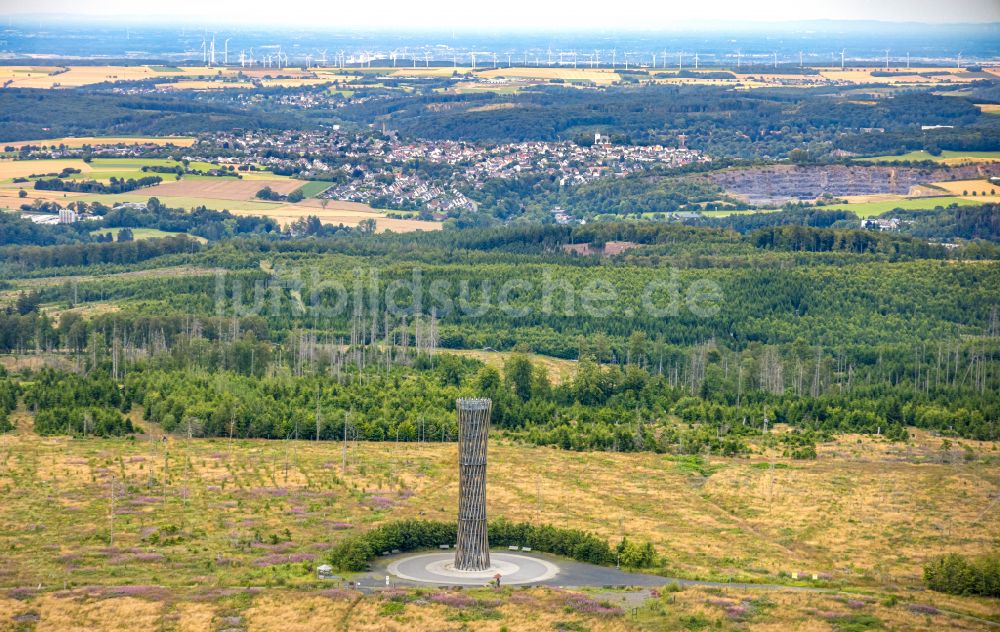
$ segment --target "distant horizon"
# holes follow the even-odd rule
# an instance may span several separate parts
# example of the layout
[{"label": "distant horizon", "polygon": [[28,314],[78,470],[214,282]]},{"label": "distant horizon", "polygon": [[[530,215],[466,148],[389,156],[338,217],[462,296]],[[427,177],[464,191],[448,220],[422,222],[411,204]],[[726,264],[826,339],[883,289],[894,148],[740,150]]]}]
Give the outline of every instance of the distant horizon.
[{"label": "distant horizon", "polygon": [[5,13],[0,9],[0,19],[13,24],[37,21],[52,24],[71,25],[77,23],[94,23],[119,26],[207,27],[209,23],[222,28],[269,28],[277,30],[296,30],[312,32],[353,31],[396,33],[432,33],[436,34],[498,33],[528,34],[563,33],[600,34],[612,32],[628,34],[672,33],[681,30],[697,32],[784,30],[789,27],[807,25],[819,27],[868,26],[947,28],[1000,28],[1000,18],[988,21],[934,22],[911,20],[858,19],[842,18],[816,18],[777,20],[678,20],[669,25],[653,27],[627,26],[615,27],[587,26],[565,27],[519,27],[511,25],[490,27],[470,26],[424,26],[420,27],[397,25],[382,26],[371,24],[299,24],[287,22],[228,20],[224,18],[208,17],[186,19],[180,16],[169,14],[106,15],[98,14],[68,14],[60,12],[35,13]]},{"label": "distant horizon", "polygon": [[36,0],[30,4],[0,0],[0,14],[3,18],[58,21],[102,21],[107,23],[216,24],[324,29],[371,29],[383,31],[505,31],[584,32],[605,31],[668,32],[679,29],[704,28],[709,30],[790,25],[805,23],[872,23],[937,26],[986,25],[1000,23],[1000,3],[990,0],[952,0],[947,3],[922,0],[817,0],[806,4],[791,0],[778,0],[750,5],[740,0],[707,0],[700,3],[672,4],[640,4],[627,11],[609,11],[607,5],[593,0],[580,0],[570,8],[538,0],[510,0],[500,9],[450,0],[437,0],[419,5],[401,0],[385,0],[375,7],[353,2],[332,7],[318,0],[286,0],[278,7],[262,0],[218,0],[207,4],[198,0],[176,0],[168,5],[137,0],[92,0],[84,5],[70,0]]}]

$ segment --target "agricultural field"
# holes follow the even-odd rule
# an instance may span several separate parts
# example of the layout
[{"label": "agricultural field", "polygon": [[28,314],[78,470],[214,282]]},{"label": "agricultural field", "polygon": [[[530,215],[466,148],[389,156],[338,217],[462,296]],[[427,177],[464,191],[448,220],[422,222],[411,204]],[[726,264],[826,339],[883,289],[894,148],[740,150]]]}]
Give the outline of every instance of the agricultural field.
[{"label": "agricultural field", "polygon": [[945,207],[955,204],[963,206],[977,206],[990,200],[984,200],[976,201],[976,198],[957,196],[938,196],[938,197],[904,198],[845,204],[829,204],[821,208],[832,210],[850,210],[860,217],[872,217],[895,209],[910,210],[932,210],[937,207]]},{"label": "agricultural field", "polygon": [[237,81],[207,80],[191,79],[165,83],[156,84],[157,90],[204,90],[227,89],[248,89],[253,87],[253,83],[245,81]]},{"label": "agricultural field", "polygon": [[242,208],[244,203],[239,204],[240,208],[228,208],[233,214],[246,216],[261,215],[274,219],[283,225],[308,216],[317,216],[323,224],[355,226],[365,219],[374,219],[376,223],[376,231],[410,232],[424,230],[439,230],[443,227],[441,222],[401,219],[386,217],[385,213],[361,203],[328,200],[325,208],[317,199],[307,199],[300,203],[294,204],[273,204],[266,209],[246,210]]},{"label": "agricultural field", "polygon": [[173,137],[126,137],[122,136],[114,137],[70,137],[51,139],[45,139],[29,141],[18,141],[3,143],[4,147],[11,146],[18,148],[25,146],[64,146],[68,148],[78,148],[90,145],[128,145],[151,144],[163,146],[172,145],[180,147],[190,147],[196,142],[196,138],[179,136]]},{"label": "agricultural field", "polygon": [[[521,445],[497,437],[491,446],[489,509],[492,516],[582,528],[615,542],[620,536],[651,541],[666,561],[660,572],[668,576],[849,590],[843,594],[690,587],[668,596],[594,589],[583,594],[606,607],[564,609],[565,591],[549,589],[466,595],[498,600],[484,625],[528,630],[534,617],[553,625],[568,618],[589,629],[685,629],[684,621],[704,619],[731,630],[744,619],[777,629],[813,618],[861,617],[911,629],[984,629],[985,624],[945,613],[1000,618],[995,601],[920,591],[920,567],[931,556],[949,551],[977,554],[989,551],[1000,537],[991,499],[1000,489],[996,444],[963,440],[949,444],[918,430],[909,444],[893,444],[872,436],[846,435],[821,447],[816,461],[793,461],[762,449],[748,458],[677,457],[647,453],[581,453]],[[15,411],[16,431],[0,437],[0,486],[7,500],[0,509],[0,545],[8,554],[0,578],[2,610],[13,615],[32,612],[55,625],[106,625],[127,610],[154,624],[172,613],[195,630],[233,615],[252,623],[282,616],[296,626],[351,615],[351,629],[398,629],[406,623],[443,621],[458,614],[444,601],[410,604],[388,616],[384,596],[329,588],[311,571],[332,544],[349,534],[398,518],[454,519],[457,484],[455,444],[349,444],[346,471],[341,469],[341,445],[335,442],[166,438],[135,409],[132,416],[147,432],[136,440],[36,436],[31,429],[31,414]]]},{"label": "agricultural field", "polygon": [[891,155],[863,158],[857,158],[856,161],[861,162],[886,163],[913,161],[923,161],[927,160],[952,165],[980,162],[995,162],[1000,161],[1000,151],[969,151],[963,152],[946,150],[935,156],[923,150],[919,150],[897,155]]},{"label": "agricultural field", "polygon": [[78,169],[85,173],[92,171],[94,167],[80,159],[55,159],[53,160],[0,160],[0,182],[7,181],[13,178],[22,177],[28,177],[33,174],[57,173],[68,168]]},{"label": "agricultural field", "polygon": [[[251,215],[262,215],[264,211],[270,211],[281,207],[284,203],[278,202],[269,202],[258,200],[229,200],[192,196],[188,197],[178,196],[157,196],[161,203],[170,208],[176,208],[189,209],[202,206],[212,210],[229,210],[235,212],[241,211]],[[108,195],[91,194],[78,196],[72,199],[87,202],[99,202],[110,205],[125,202],[132,202],[136,203],[147,202],[151,195],[144,189],[132,193]],[[66,201],[71,201],[68,197]]]},{"label": "agricultural field", "polygon": [[71,66],[48,67],[7,66],[0,68],[0,83],[10,81],[9,87],[34,88],[78,87],[106,82],[129,81],[165,77],[189,77],[194,78],[207,75],[234,75],[240,72],[238,68],[175,67],[136,65],[135,66]]},{"label": "agricultural field", "polygon": [[204,198],[216,200],[229,200],[250,201],[257,200],[256,193],[265,187],[269,187],[274,191],[282,195],[286,195],[300,188],[305,182],[291,179],[257,180],[244,180],[232,178],[208,177],[195,179],[186,177],[178,181],[167,181],[141,191],[148,196],[169,197]]},{"label": "agricultural field", "polygon": [[997,192],[1000,187],[985,179],[978,179],[974,180],[963,180],[936,182],[933,185],[944,190],[955,196],[967,197],[971,196],[982,201],[995,202],[1000,201]]},{"label": "agricultural field", "polygon": [[479,71],[475,74],[482,78],[497,78],[501,77],[518,79],[541,80],[547,81],[553,79],[560,79],[567,82],[590,82],[600,85],[607,85],[621,79],[619,74],[609,69],[554,67],[545,67],[539,68],[535,67],[521,68],[497,68],[484,71]]},{"label": "agricultural field", "polygon": [[313,198],[330,188],[331,184],[332,183],[320,181],[307,181],[301,183],[300,189],[303,195],[307,198]]},{"label": "agricultural field", "polygon": [[[967,83],[976,80],[976,76],[956,68],[928,67],[918,67],[906,68],[890,67],[888,72],[897,73],[908,73],[894,76],[876,76],[872,72],[883,72],[885,68],[849,68],[843,69],[836,67],[820,69],[820,75],[827,79],[840,82],[868,84],[873,83],[879,83],[893,85],[920,85],[933,86],[938,84]],[[943,73],[947,74],[926,74],[924,73]]]},{"label": "agricultural field", "polygon": [[[168,232],[150,228],[130,228],[134,240],[152,239],[168,237],[180,235],[188,233]],[[102,235],[110,233],[117,242],[121,228],[109,228],[107,229],[101,229],[90,231],[94,235]],[[203,243],[208,241],[201,237],[188,235],[190,237]]]}]

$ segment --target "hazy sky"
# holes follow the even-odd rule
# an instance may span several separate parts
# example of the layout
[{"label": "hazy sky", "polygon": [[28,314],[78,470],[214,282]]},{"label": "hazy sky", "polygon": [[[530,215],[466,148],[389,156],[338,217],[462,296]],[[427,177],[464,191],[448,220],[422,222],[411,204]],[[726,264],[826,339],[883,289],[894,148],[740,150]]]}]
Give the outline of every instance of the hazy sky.
[{"label": "hazy sky", "polygon": [[510,29],[545,30],[582,29],[612,29],[669,30],[683,22],[717,20],[729,22],[837,19],[927,22],[1000,22],[1000,0],[669,0],[634,0],[618,3],[605,0],[577,0],[573,2],[542,0],[512,0],[485,2],[473,0],[279,0],[0,0],[0,15],[36,14],[75,15],[126,20],[157,19],[167,15],[188,22],[212,22],[287,25],[303,27],[373,27],[415,29],[466,29],[487,30]]}]

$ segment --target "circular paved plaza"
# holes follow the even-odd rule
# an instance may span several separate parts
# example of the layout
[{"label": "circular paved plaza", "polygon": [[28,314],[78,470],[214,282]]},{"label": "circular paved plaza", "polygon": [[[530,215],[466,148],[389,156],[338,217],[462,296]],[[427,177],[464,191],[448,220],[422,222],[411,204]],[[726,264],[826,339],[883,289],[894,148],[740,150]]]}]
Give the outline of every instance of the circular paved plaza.
[{"label": "circular paved plaza", "polygon": [[454,551],[413,555],[392,561],[387,568],[388,573],[405,580],[442,585],[484,585],[493,580],[497,573],[501,574],[501,584],[525,584],[545,581],[556,577],[560,570],[558,566],[546,560],[513,553],[490,552],[491,569],[483,571],[462,571],[454,568]]}]

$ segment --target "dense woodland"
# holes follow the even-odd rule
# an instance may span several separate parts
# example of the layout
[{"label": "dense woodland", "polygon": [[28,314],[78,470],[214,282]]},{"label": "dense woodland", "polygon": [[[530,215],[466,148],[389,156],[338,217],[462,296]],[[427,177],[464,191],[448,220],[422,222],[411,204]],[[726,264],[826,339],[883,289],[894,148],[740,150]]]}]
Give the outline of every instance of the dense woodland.
[{"label": "dense woodland", "polygon": [[[1000,141],[1000,123],[964,99],[915,92],[870,105],[835,97],[835,89],[764,89],[737,92],[710,86],[674,86],[648,85],[595,91],[553,86],[531,90],[513,96],[489,94],[443,95],[376,100],[343,109],[342,116],[357,122],[385,116],[401,133],[428,138],[442,138],[496,142],[563,139],[587,142],[595,130],[618,136],[621,142],[676,144],[676,134],[687,134],[688,146],[704,150],[713,155],[746,158],[787,156],[791,151],[819,152],[824,144],[860,153],[887,153],[917,149],[995,149]],[[514,107],[491,109],[479,107],[492,101],[511,102]],[[921,125],[955,125],[960,129],[921,131]],[[885,132],[873,134],[863,131],[877,128]]]},{"label": "dense woodland", "polygon": [[189,93],[177,92],[166,94],[127,96],[95,88],[50,90],[44,89],[7,89],[0,90],[0,141],[98,135],[173,135],[228,130],[237,127],[247,129],[286,129],[306,127],[310,124],[291,111],[277,115],[242,106],[206,103]]},{"label": "dense woodland", "polygon": [[[118,243],[15,248],[5,256],[2,270],[11,288],[28,268],[33,276],[85,272],[101,279],[77,278],[7,292],[15,298],[0,315],[0,351],[62,358],[61,368],[8,378],[7,402],[18,390],[40,433],[121,434],[136,430],[126,414],[138,410],[144,422],[184,436],[291,438],[323,440],[454,441],[454,398],[468,394],[492,397],[496,430],[518,440],[567,449],[739,454],[770,444],[794,458],[814,458],[816,442],[842,432],[862,432],[904,442],[913,426],[949,436],[996,440],[1000,431],[1000,324],[997,312],[1000,269],[994,261],[963,261],[962,248],[948,251],[918,238],[833,228],[842,214],[788,211],[786,225],[725,229],[650,222],[569,226],[529,226],[381,236],[347,232],[331,237],[241,236],[200,246],[181,238]],[[567,255],[561,245],[629,240],[640,246],[613,257]],[[68,248],[135,248],[144,243],[141,258],[64,259]],[[693,309],[685,292],[705,280],[717,287],[719,303],[704,312]],[[509,350],[498,369],[448,349]],[[568,377],[552,376],[533,353],[576,360]],[[87,305],[116,304],[117,311],[87,314]],[[592,299],[595,284],[615,294],[609,301]],[[189,272],[157,275],[157,267],[186,266]],[[517,285],[503,306],[496,288]],[[774,424],[788,424],[794,431],[773,435]],[[128,217],[140,224],[151,212]]]}]

